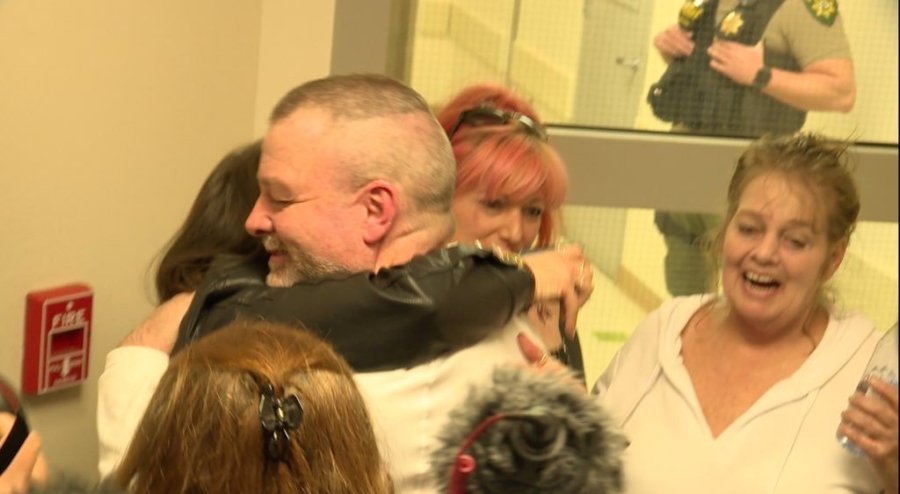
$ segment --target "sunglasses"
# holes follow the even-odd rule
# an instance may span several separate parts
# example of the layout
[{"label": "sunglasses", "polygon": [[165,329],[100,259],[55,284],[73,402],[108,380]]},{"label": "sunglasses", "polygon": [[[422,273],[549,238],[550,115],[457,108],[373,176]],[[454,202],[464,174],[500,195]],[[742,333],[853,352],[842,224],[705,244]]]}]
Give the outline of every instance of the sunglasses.
[{"label": "sunglasses", "polygon": [[14,459],[29,435],[29,431],[24,412],[21,407],[17,396],[11,385],[0,377],[0,411],[7,412],[17,416],[9,432],[0,444],[0,473],[4,472]]},{"label": "sunglasses", "polygon": [[525,132],[538,138],[546,142],[549,138],[543,125],[540,124],[526,115],[516,112],[510,112],[488,106],[480,106],[462,112],[448,133],[448,136],[451,140],[456,133],[463,124],[473,127],[506,125],[510,122],[515,122],[523,128]]}]

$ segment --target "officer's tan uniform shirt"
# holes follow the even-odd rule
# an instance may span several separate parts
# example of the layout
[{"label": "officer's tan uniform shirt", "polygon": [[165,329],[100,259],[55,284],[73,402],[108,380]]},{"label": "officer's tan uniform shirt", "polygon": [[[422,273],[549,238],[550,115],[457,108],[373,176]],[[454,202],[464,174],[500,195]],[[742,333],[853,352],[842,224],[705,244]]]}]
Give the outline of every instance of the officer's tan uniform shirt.
[{"label": "officer's tan uniform shirt", "polygon": [[[851,59],[850,47],[844,31],[841,15],[839,13],[830,26],[817,19],[806,5],[804,0],[785,0],[772,17],[763,35],[764,49],[792,55],[802,68],[816,61],[831,59]],[[716,14],[717,23],[738,6],[739,0],[720,0]]]}]

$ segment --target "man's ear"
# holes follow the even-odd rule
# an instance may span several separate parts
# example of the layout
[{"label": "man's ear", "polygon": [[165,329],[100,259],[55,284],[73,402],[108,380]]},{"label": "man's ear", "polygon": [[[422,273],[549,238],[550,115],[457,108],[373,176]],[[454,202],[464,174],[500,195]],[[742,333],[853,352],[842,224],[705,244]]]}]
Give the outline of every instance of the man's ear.
[{"label": "man's ear", "polygon": [[376,244],[383,240],[390,231],[396,217],[398,206],[398,195],[396,187],[389,182],[382,180],[375,180],[365,185],[359,192],[357,198],[357,203],[363,206],[365,210],[365,215],[363,227],[363,240],[368,245]]},{"label": "man's ear", "polygon": [[827,282],[831,278],[842,263],[848,244],[848,239],[845,238],[837,242],[832,249],[825,263],[825,267],[823,279],[823,282]]}]

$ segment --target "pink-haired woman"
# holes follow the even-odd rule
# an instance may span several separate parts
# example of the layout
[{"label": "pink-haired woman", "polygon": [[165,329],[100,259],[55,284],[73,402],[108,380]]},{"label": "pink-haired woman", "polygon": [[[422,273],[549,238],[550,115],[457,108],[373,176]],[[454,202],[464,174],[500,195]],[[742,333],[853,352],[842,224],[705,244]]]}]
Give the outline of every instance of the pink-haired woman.
[{"label": "pink-haired woman", "polygon": [[[437,117],[450,139],[457,165],[456,189],[453,201],[453,211],[456,221],[454,240],[517,253],[529,249],[551,246],[557,239],[559,234],[559,211],[566,198],[568,187],[568,175],[562,159],[550,143],[540,119],[530,104],[506,87],[493,84],[478,84],[464,88],[439,111]],[[529,317],[548,349],[568,351],[565,359],[580,372],[583,368],[577,340],[565,342],[559,330],[558,307],[539,305],[530,310]],[[589,266],[583,267],[586,282],[591,275]],[[583,301],[590,293],[581,294]]]}]

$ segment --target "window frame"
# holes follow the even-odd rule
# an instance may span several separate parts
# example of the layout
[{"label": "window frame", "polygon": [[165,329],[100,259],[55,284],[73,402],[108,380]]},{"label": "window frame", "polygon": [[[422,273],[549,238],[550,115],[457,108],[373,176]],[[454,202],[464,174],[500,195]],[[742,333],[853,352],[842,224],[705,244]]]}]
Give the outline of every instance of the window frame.
[{"label": "window frame", "polygon": [[[644,208],[718,213],[724,209],[724,194],[737,157],[750,141],[746,139],[680,135],[640,130],[580,128],[548,125],[551,141],[565,160],[570,174],[569,204],[603,207]],[[376,72],[405,80],[411,26],[402,20],[411,18],[417,2],[411,0],[336,0],[330,73]],[[884,144],[858,144],[851,149],[851,161],[863,201],[860,221],[898,222],[898,146]]]}]

